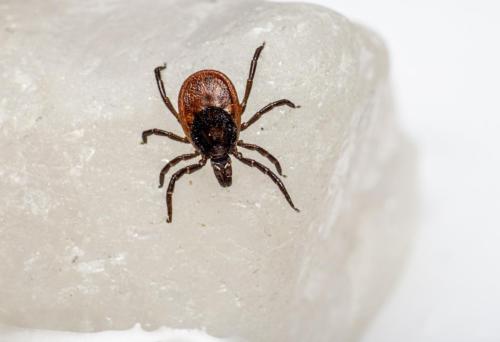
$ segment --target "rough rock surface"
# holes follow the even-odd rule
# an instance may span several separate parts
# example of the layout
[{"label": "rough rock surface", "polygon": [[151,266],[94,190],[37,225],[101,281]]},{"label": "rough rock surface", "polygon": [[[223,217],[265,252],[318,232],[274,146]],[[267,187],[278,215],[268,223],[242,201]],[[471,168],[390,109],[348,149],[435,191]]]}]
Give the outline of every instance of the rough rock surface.
[{"label": "rough rock surface", "polygon": [[[356,337],[390,289],[401,265],[412,229],[407,210],[413,187],[412,150],[400,135],[392,113],[386,50],[377,35],[324,8],[307,5],[240,1],[152,1],[148,2],[86,1],[6,1],[0,4],[0,288],[0,322],[17,326],[82,331],[129,328],[139,321],[144,327],[205,328],[214,336],[239,336],[252,341],[347,341]],[[241,135],[242,140],[263,146],[279,158],[287,176],[284,181],[301,214],[292,211],[275,185],[258,171],[233,161],[233,187],[222,189],[209,167],[178,182],[174,196],[174,222],[166,225],[165,189],[158,189],[158,174],[166,161],[193,148],[154,136],[147,145],[139,145],[141,130],[157,127],[181,133],[181,128],[163,106],[151,70],[168,61],[164,76],[167,92],[175,104],[182,81],[195,70],[210,68],[221,70],[233,80],[241,99],[253,50],[264,41],[268,43],[261,56],[245,118],[273,100],[287,98],[303,106],[299,109],[277,108]],[[269,163],[251,151],[244,154]]]}]

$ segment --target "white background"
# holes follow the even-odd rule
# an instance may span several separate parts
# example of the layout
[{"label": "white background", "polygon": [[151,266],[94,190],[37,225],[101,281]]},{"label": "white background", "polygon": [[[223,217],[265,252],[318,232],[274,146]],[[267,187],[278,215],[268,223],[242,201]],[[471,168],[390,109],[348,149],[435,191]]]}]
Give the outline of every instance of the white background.
[{"label": "white background", "polygon": [[481,0],[470,1],[432,0],[405,1],[385,0],[315,0],[377,30],[385,39],[391,52],[393,78],[402,125],[418,146],[423,209],[420,227],[413,254],[400,284],[379,314],[362,342],[500,342],[500,336],[500,73],[500,2]]},{"label": "white background", "polygon": [[407,1],[385,0],[313,0],[313,2],[326,5],[376,30],[386,41],[391,53],[392,75],[402,125],[419,149],[419,167],[423,205],[422,219],[414,251],[400,285],[375,320],[363,342],[464,341],[471,342],[500,341],[500,75],[500,2],[482,0],[471,1],[431,0]]}]

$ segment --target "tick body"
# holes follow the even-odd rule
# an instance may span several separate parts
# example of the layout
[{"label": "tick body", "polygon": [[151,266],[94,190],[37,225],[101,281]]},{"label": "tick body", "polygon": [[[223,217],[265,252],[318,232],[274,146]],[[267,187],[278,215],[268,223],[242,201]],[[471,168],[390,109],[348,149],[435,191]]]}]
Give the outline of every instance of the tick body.
[{"label": "tick body", "polygon": [[232,183],[232,175],[231,156],[248,166],[256,168],[268,176],[278,187],[292,208],[298,212],[281,179],[267,167],[255,160],[244,157],[237,147],[256,151],[273,163],[278,173],[282,175],[281,167],[277,159],[260,146],[246,143],[239,139],[240,132],[251,126],[255,122],[264,114],[276,107],[285,105],[294,108],[298,108],[291,101],[284,99],[273,102],[265,106],[251,117],[248,121],[241,123],[241,119],[245,109],[252,87],[258,59],[264,47],[264,43],[256,49],[251,64],[244,96],[240,103],[234,86],[228,77],[218,70],[201,70],[188,77],[184,82],[179,92],[178,103],[179,112],[176,111],[166,94],[165,89],[161,76],[161,72],[166,65],[155,68],[155,74],[158,87],[164,103],[180,124],[184,132],[184,137],[159,129],[146,130],[142,134],[143,143],[147,143],[148,136],[153,135],[165,136],[179,142],[189,143],[196,149],[193,153],[181,155],[168,162],[160,173],[160,188],[164,183],[164,177],[171,168],[180,162],[200,157],[199,161],[178,170],[171,177],[168,185],[166,197],[167,207],[167,222],[172,222],[172,198],[176,181],[184,175],[192,173],[199,170],[206,165],[209,160],[217,180],[222,187],[229,187]]}]

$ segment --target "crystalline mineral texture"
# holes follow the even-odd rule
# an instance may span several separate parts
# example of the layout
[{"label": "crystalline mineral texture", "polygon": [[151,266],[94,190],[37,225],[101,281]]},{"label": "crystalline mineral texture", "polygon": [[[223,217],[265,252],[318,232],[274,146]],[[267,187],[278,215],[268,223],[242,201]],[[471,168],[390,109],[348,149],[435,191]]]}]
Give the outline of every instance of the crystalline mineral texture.
[{"label": "crystalline mineral texture", "polygon": [[[33,328],[85,331],[128,328],[138,323],[151,330],[160,326],[205,329],[214,336],[238,336],[250,341],[348,341],[359,336],[397,278],[412,232],[410,212],[414,183],[413,150],[399,132],[392,110],[387,51],[377,35],[331,11],[311,5],[240,1],[160,1],[138,2],[96,1],[5,1],[0,4],[0,323]],[[287,177],[283,179],[300,213],[293,212],[271,179],[233,159],[233,186],[221,189],[209,166],[178,181],[174,197],[173,224],[166,224],[165,188],[158,190],[158,174],[167,161],[194,148],[154,135],[145,146],[139,143],[142,130],[159,127],[181,134],[181,128],[162,103],[152,72],[155,66],[169,63],[163,74],[167,93],[175,104],[183,79],[199,69],[219,69],[232,79],[242,99],[252,53],[264,40],[267,44],[259,60],[254,85],[243,121],[271,101],[286,98],[302,106],[299,110],[282,107],[268,113],[240,136],[244,141],[264,146],[280,160]],[[241,150],[246,156],[270,163],[254,152]]]}]

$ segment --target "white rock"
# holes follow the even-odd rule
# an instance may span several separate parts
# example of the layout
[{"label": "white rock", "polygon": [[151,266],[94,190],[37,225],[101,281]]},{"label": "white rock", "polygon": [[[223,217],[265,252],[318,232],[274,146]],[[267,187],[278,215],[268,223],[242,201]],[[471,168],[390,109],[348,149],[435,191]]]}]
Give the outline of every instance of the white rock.
[{"label": "white rock", "polygon": [[[247,1],[152,1],[145,3],[73,0],[34,2],[4,1],[0,6],[0,126],[0,304],[0,320],[6,324],[37,328],[84,331],[127,328],[138,322],[148,329],[164,326],[175,328],[201,328],[216,336],[239,336],[252,341],[347,341],[360,335],[366,323],[389,292],[400,268],[412,230],[409,208],[414,188],[413,151],[400,135],[392,113],[386,51],[379,37],[335,13],[320,7]],[[245,118],[270,102],[285,97],[303,106],[299,110],[275,109],[242,134],[241,139],[263,146],[278,157],[288,177],[283,180],[301,213],[297,214],[289,206],[275,185],[258,171],[233,161],[233,187],[221,189],[209,167],[180,180],[175,188],[173,224],[166,224],[165,189],[157,189],[159,171],[172,157],[192,151],[191,146],[152,136],[147,145],[139,145],[141,131],[157,127],[181,133],[181,128],[165,108],[158,93],[152,71],[154,67],[169,62],[164,74],[167,92],[175,104],[182,81],[195,70],[210,68],[221,70],[233,80],[242,99],[252,53],[265,40],[267,44],[260,59]],[[253,152],[244,153],[269,164]]]},{"label": "white rock", "polygon": [[0,336],[0,342],[69,342],[148,342],[237,342],[237,340],[220,339],[208,336],[206,333],[194,330],[186,330],[162,328],[154,331],[145,331],[138,324],[131,329],[120,331],[108,331],[88,333],[59,331],[44,330],[15,328],[9,327],[4,329]]}]

